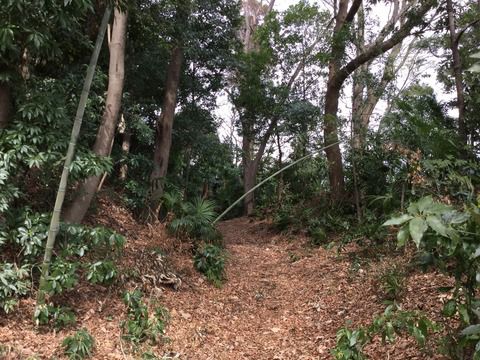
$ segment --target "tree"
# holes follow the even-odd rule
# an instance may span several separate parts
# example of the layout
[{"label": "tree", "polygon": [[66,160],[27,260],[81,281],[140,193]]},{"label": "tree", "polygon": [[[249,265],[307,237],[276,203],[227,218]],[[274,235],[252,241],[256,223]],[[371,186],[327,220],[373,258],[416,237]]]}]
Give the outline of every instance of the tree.
[{"label": "tree", "polygon": [[172,133],[173,123],[177,101],[177,92],[180,80],[180,74],[183,61],[183,45],[178,44],[172,49],[171,60],[168,67],[164,98],[161,113],[156,124],[156,128],[155,145],[153,161],[153,168],[150,179],[151,192],[149,208],[150,215],[155,219],[158,213],[164,189],[164,182],[168,167],[172,138]]},{"label": "tree", "polygon": [[[374,64],[370,61],[362,65],[354,72],[353,77],[352,108],[352,145],[358,152],[364,148],[369,125],[373,112],[379,101],[385,94],[387,87],[395,78],[411,54],[415,41],[411,42],[406,49],[403,49],[403,40],[396,45],[392,49],[381,64],[375,64],[377,68],[381,68],[380,72],[380,76],[376,79],[372,68]],[[365,51],[365,17],[363,5],[357,16],[357,27],[355,37],[355,44],[357,55]],[[393,9],[391,12],[390,22],[400,24],[404,22],[404,14],[407,5],[405,0],[397,0],[392,3]],[[402,55],[402,49],[405,50]]]},{"label": "tree", "polygon": [[311,64],[318,54],[322,41],[326,35],[318,30],[325,22],[325,17],[316,6],[309,5],[303,1],[281,14],[272,11],[274,1],[267,6],[254,1],[245,1],[244,5],[245,19],[245,27],[242,34],[243,52],[240,57],[239,67],[236,74],[236,86],[232,98],[234,104],[238,111],[242,140],[243,185],[245,193],[249,193],[244,200],[245,214],[252,215],[254,208],[254,193],[249,191],[255,186],[260,164],[268,144],[281,120],[285,118],[292,94],[298,79],[307,65]]},{"label": "tree", "polygon": [[[97,133],[96,139],[93,148],[94,153],[103,157],[108,157],[111,151],[120,111],[123,90],[124,78],[124,65],[127,19],[127,12],[115,8],[111,39],[109,39],[110,58],[109,73],[109,79],[105,109],[102,117],[102,121]],[[66,212],[64,218],[65,221],[71,223],[80,223],[83,219],[97,190],[101,177],[99,176],[91,176],[83,182],[76,197]]]},{"label": "tree", "polygon": [[189,106],[212,108],[215,104],[217,91],[223,87],[223,73],[229,62],[235,47],[234,35],[236,30],[238,14],[238,8],[236,3],[228,0],[185,0],[165,5],[172,7],[170,12],[174,14],[172,24],[166,30],[169,40],[169,59],[161,104],[161,111],[155,124],[155,146],[153,160],[153,167],[150,177],[150,184],[148,204],[148,216],[150,220],[156,219],[161,202],[168,171],[172,141],[172,132],[176,107],[184,109]]},{"label": "tree", "polygon": [[331,197],[331,201],[339,201],[344,197],[345,185],[342,156],[339,141],[338,131],[339,129],[337,116],[341,91],[345,81],[353,72],[364,64],[391,49],[409,35],[416,26],[423,28],[427,26],[424,16],[436,5],[436,0],[427,0],[410,6],[405,16],[407,20],[399,27],[395,28],[396,19],[391,19],[379,33],[377,37],[360,53],[342,66],[342,61],[346,54],[347,36],[349,28],[361,6],[362,0],[354,0],[349,8],[349,0],[340,0],[335,18],[334,34],[332,39],[327,87],[325,95],[324,118],[324,138],[325,146],[330,146],[325,150],[328,162]]},{"label": "tree", "polygon": [[468,136],[465,121],[465,99],[462,70],[462,62],[459,47],[460,40],[465,31],[471,26],[475,25],[479,21],[478,18],[457,33],[457,29],[455,17],[454,4],[452,0],[446,0],[446,13],[448,21],[449,42],[452,58],[452,71],[454,79],[457,100],[456,105],[458,109],[458,129],[459,135],[463,143],[467,144],[468,140]]}]

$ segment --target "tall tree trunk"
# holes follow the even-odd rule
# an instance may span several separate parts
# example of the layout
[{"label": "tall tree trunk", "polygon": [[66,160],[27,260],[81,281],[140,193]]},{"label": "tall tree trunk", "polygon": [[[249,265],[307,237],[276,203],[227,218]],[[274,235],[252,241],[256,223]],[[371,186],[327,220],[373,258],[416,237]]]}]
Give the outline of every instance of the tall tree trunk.
[{"label": "tall tree trunk", "polygon": [[[368,73],[368,64],[364,64],[357,69],[352,76],[353,80],[352,107],[352,125],[353,133],[352,146],[354,150],[360,148],[360,137],[359,135],[362,131],[361,126],[362,107],[365,100],[364,91],[367,86],[366,82]],[[365,19],[363,5],[363,3],[359,10],[356,23],[357,25],[355,31],[355,43],[357,55],[361,53],[365,50]]]},{"label": "tall tree trunk", "polygon": [[[124,81],[124,68],[125,46],[127,22],[127,13],[116,9],[115,10],[114,20],[112,30],[112,37],[109,44],[110,53],[109,74],[109,79],[105,111],[104,111],[101,124],[97,133],[96,140],[92,151],[97,155],[105,157],[110,155],[116,128],[120,112]],[[79,193],[70,206],[65,215],[65,221],[71,223],[81,223],[87,211],[96,192],[102,176],[92,176],[84,181],[79,190]]]},{"label": "tall tree trunk", "polygon": [[346,45],[344,37],[342,34],[345,25],[352,22],[361,5],[362,1],[354,0],[350,11],[348,8],[349,0],[340,0],[338,4],[338,8],[335,20],[334,34],[332,42],[331,57],[329,64],[329,73],[325,97],[324,118],[324,138],[325,146],[330,146],[325,150],[328,163],[329,177],[331,196],[331,200],[335,202],[339,201],[343,197],[345,186],[342,157],[340,147],[338,133],[337,114],[341,88],[344,82],[339,80],[337,75],[341,67],[341,61],[345,54]]},{"label": "tall tree trunk", "polygon": [[5,128],[8,124],[9,121],[12,114],[12,99],[11,92],[9,87],[6,83],[0,82],[0,130]]},{"label": "tall tree trunk", "polygon": [[345,185],[342,158],[339,141],[338,132],[337,116],[340,93],[340,88],[335,84],[328,84],[325,99],[324,137],[325,141],[325,146],[330,146],[325,150],[328,163],[329,180],[331,193],[331,200],[334,202],[340,201],[344,194]]},{"label": "tall tree trunk", "polygon": [[363,0],[353,0],[352,4],[348,10],[348,0],[340,0],[335,25],[332,43],[331,58],[329,65],[329,74],[325,99],[324,126],[324,136],[325,146],[329,146],[326,150],[332,201],[339,201],[343,197],[344,187],[343,166],[340,146],[338,142],[338,131],[337,116],[340,93],[345,80],[356,70],[364,64],[391,49],[409,35],[414,27],[422,23],[424,15],[436,4],[436,0],[427,0],[414,4],[410,13],[405,15],[406,21],[399,29],[394,31],[388,39],[385,38],[390,32],[392,25],[389,21],[372,44],[369,44],[363,52],[341,67],[341,62],[345,55],[346,46],[344,32],[345,26],[351,23]]},{"label": "tall tree trunk", "polygon": [[179,86],[181,71],[183,60],[183,49],[181,45],[178,45],[173,48],[167,74],[164,99],[162,106],[161,114],[157,120],[153,167],[152,173],[150,179],[151,194],[149,201],[149,215],[156,220],[164,189],[164,183],[168,168],[169,158],[172,140],[172,131],[176,105],[177,103],[177,91]]},{"label": "tall tree trunk", "polygon": [[450,39],[450,47],[452,54],[453,75],[454,75],[455,84],[457,95],[458,119],[458,129],[459,135],[463,143],[466,145],[468,141],[467,136],[467,132],[465,122],[465,102],[463,85],[462,66],[458,43],[458,38],[456,30],[453,2],[452,0],[447,0],[446,5]]},{"label": "tall tree trunk", "polygon": [[[245,164],[244,175],[244,192],[246,193],[252,189],[256,184],[256,170],[252,161],[250,161]],[[244,201],[244,211],[246,216],[252,216],[254,212],[254,192],[250,192],[245,198]]]},{"label": "tall tree trunk", "polygon": [[[248,128],[248,124],[244,121],[242,127],[243,128],[242,141],[242,151],[243,173],[243,181],[244,193],[246,193],[252,189],[255,185],[256,181],[256,172],[254,168],[254,161],[252,158],[253,148],[253,144],[251,138],[251,132]],[[252,192],[247,195],[244,200],[244,211],[245,215],[250,216],[254,213],[254,193]]]},{"label": "tall tree trunk", "polygon": [[[258,164],[256,160],[257,156],[254,157],[254,133],[252,127],[252,123],[255,119],[247,118],[241,118],[242,130],[242,151],[243,173],[243,181],[244,193],[248,192],[256,185],[256,177]],[[260,16],[268,14],[273,8],[275,0],[270,1],[268,8],[265,9],[260,6],[258,2],[251,0],[245,0],[243,4],[245,23],[245,29],[242,40],[243,42],[243,51],[247,54],[257,51],[257,45],[255,42],[254,35],[259,23]],[[253,215],[254,209],[254,193],[250,192],[244,199],[244,211],[245,215],[249,216]],[[262,153],[260,157],[264,154]]]},{"label": "tall tree trunk", "polygon": [[106,8],[97,37],[94,50],[91,57],[83,87],[72,130],[71,136],[57,193],[54,209],[50,223],[47,241],[42,265],[36,305],[37,308],[45,303],[46,292],[45,288],[47,284],[50,265],[56,238],[59,230],[60,216],[67,186],[70,166],[72,162],[82,123],[88,97],[98,59],[100,53],[106,30],[111,13],[111,8]]}]

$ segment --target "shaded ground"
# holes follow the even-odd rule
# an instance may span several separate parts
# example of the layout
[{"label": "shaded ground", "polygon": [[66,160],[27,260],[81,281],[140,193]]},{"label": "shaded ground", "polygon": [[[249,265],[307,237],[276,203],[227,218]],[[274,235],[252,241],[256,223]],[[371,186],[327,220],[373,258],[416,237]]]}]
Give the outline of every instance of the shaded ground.
[{"label": "shaded ground", "polygon": [[[269,232],[267,224],[242,218],[228,221],[220,225],[229,254],[227,269],[227,281],[222,288],[215,288],[194,271],[187,245],[179,247],[178,242],[165,236],[163,229],[137,225],[123,209],[108,204],[99,211],[100,222],[110,226],[125,234],[130,239],[123,262],[125,273],[140,259],[141,247],[163,248],[169,255],[171,263],[183,280],[180,290],[150,288],[149,296],[169,309],[172,318],[166,331],[170,341],[152,350],[159,354],[166,354],[183,359],[331,359],[330,350],[335,344],[336,331],[347,323],[352,327],[370,322],[374,316],[382,313],[385,307],[378,286],[378,272],[393,262],[403,261],[402,257],[368,260],[353,256],[358,249],[350,248],[340,256],[335,250],[309,248],[301,237],[290,239]],[[121,339],[119,324],[125,315],[125,308],[121,300],[122,286],[109,289],[100,286],[83,285],[65,296],[64,302],[76,310],[79,328],[86,327],[96,339],[95,359],[139,359],[142,352],[134,353],[130,345]],[[72,333],[73,329],[57,333],[47,330],[35,330],[30,320],[33,309],[33,299],[21,300],[20,310],[9,316],[0,315],[0,339],[6,359],[25,359],[33,355],[40,359],[61,358],[60,340]],[[409,276],[402,304],[405,309],[421,309],[436,320],[446,296],[436,292],[436,287],[449,285],[449,280],[437,274],[419,274]],[[383,345],[378,341],[366,348],[370,359],[430,359],[441,358],[419,351],[411,339],[399,339],[395,344]]]}]

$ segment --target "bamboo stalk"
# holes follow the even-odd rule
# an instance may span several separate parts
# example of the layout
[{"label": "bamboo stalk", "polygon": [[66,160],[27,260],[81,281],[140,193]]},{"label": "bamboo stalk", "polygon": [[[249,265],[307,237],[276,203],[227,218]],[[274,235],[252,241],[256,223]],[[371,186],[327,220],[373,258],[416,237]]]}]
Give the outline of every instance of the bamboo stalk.
[{"label": "bamboo stalk", "polygon": [[45,304],[45,287],[48,281],[49,269],[56,237],[58,233],[60,224],[60,216],[67,186],[68,181],[69,169],[72,162],[83,119],[87,101],[89,94],[99,56],[104,39],[105,34],[111,13],[111,8],[107,7],[104,14],[97,37],[94,50],[91,57],[75,118],[70,140],[58,189],[54,208],[51,219],[41,272],[36,307]]},{"label": "bamboo stalk", "polygon": [[221,214],[214,220],[212,224],[216,224],[220,220],[239,203],[247,196],[261,186],[276,176],[293,166],[311,157],[317,153],[340,143],[342,142],[340,140],[322,148],[317,151],[311,153],[299,159],[279,170],[259,183],[251,189],[244,194],[231,205]]}]

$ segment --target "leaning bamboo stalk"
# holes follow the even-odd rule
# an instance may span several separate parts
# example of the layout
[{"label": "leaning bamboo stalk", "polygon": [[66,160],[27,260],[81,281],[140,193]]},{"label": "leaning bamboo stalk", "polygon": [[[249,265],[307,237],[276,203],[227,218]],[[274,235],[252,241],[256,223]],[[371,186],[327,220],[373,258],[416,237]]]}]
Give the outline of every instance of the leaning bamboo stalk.
[{"label": "leaning bamboo stalk", "polygon": [[59,231],[60,221],[60,216],[67,186],[69,171],[73,158],[82,123],[87,101],[99,56],[103,42],[104,37],[111,13],[111,10],[108,6],[104,14],[97,37],[94,50],[91,57],[83,87],[73,126],[59,186],[51,219],[41,272],[36,306],[45,304],[45,288],[48,280],[49,268],[51,262],[52,254],[56,238]]},{"label": "leaning bamboo stalk", "polygon": [[336,142],[328,145],[316,151],[304,156],[297,160],[289,164],[276,172],[259,183],[251,189],[245,193],[239,198],[214,220],[212,224],[216,224],[219,221],[239,203],[247,196],[254,191],[270,180],[286,170],[307,159],[318,153],[341,143],[341,140]]}]

